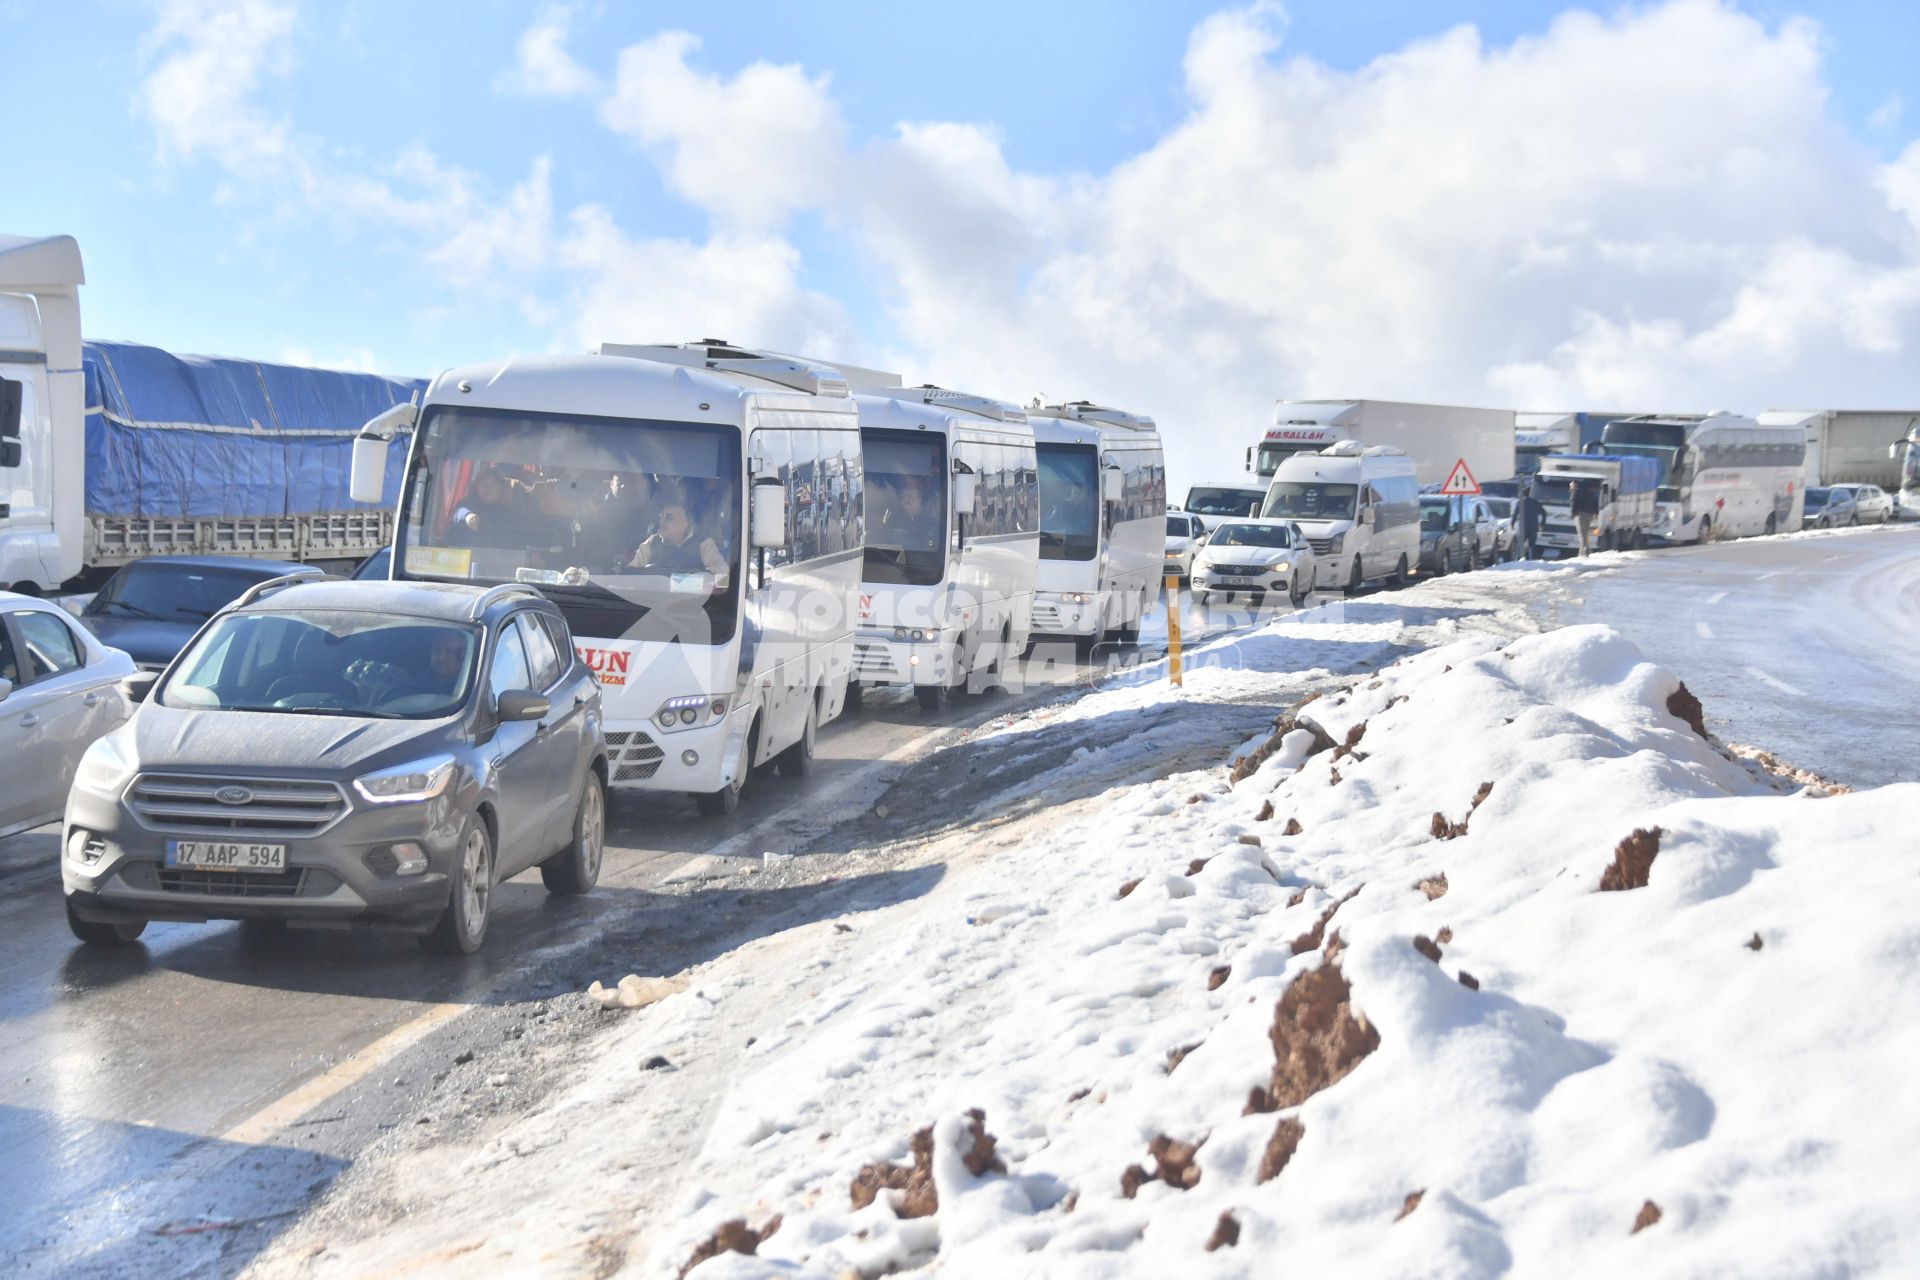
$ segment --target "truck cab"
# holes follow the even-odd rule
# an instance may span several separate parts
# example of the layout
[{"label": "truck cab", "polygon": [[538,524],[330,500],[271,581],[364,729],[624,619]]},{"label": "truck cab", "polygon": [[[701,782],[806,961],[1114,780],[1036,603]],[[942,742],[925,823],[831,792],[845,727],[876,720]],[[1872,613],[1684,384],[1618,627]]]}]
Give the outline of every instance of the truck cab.
[{"label": "truck cab", "polygon": [[72,237],[0,236],[0,378],[6,385],[0,387],[0,588],[38,595],[77,574],[81,566],[82,436],[83,386],[78,290],[85,277],[79,249]]}]

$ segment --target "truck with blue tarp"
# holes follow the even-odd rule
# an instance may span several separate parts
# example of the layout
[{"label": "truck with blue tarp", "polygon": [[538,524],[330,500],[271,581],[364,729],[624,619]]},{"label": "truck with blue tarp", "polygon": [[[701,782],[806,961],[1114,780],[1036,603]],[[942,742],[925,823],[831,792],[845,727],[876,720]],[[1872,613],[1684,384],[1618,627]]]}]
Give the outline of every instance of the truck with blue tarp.
[{"label": "truck with blue tarp", "polygon": [[[0,237],[0,381],[0,499],[0,588],[49,592],[148,555],[219,554],[317,562],[354,560],[392,542],[392,511],[352,500],[348,488],[352,439],[367,420],[424,392],[425,381],[231,358],[178,355],[132,342],[81,341],[78,293],[84,276],[78,247],[71,237]],[[395,451],[395,484],[404,451]]]},{"label": "truck with blue tarp", "polygon": [[1574,494],[1584,486],[1597,490],[1597,511],[1592,528],[1592,550],[1613,550],[1643,547],[1656,515],[1655,506],[1661,466],[1655,458],[1633,455],[1583,454],[1547,454],[1540,459],[1539,469],[1531,481],[1533,494],[1543,506],[1543,519],[1534,544],[1542,551],[1576,553],[1580,544],[1572,512]]}]

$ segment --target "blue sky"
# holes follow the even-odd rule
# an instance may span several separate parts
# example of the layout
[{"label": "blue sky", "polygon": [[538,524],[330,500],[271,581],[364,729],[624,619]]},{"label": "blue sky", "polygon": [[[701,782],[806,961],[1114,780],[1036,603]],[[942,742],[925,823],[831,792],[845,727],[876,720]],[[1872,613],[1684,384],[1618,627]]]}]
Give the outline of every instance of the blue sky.
[{"label": "blue sky", "polygon": [[[1,96],[16,180],[0,202],[0,231],[74,233],[87,257],[87,331],[187,350],[372,366],[409,375],[520,349],[577,348],[592,339],[689,338],[724,322],[738,342],[836,342],[843,357],[916,362],[915,374],[990,380],[983,390],[1164,398],[1149,411],[1254,417],[1275,395],[1384,394],[1463,399],[1719,394],[1737,341],[1775,378],[1759,398],[1916,393],[1912,283],[1920,210],[1903,222],[1908,168],[1920,175],[1920,6],[1904,3],[1607,5],[1569,26],[1560,5],[1524,3],[1049,4],[728,6],[303,3],[298,0],[105,0],[59,6],[0,0]],[[612,124],[605,101],[642,85],[621,77],[620,52],[678,30],[699,39],[660,54],[733,115],[718,129],[652,98]],[[551,23],[577,82],[542,96],[509,85],[525,34]],[[1643,120],[1593,134],[1614,93],[1637,103],[1675,92],[1675,80],[1694,84],[1670,103],[1681,142]],[[1396,143],[1432,123],[1434,105],[1461,112],[1436,148],[1468,150],[1423,178]],[[798,107],[816,107],[838,138],[754,151],[749,138]],[[1856,291],[1821,330],[1792,320],[1786,374],[1771,321],[1837,289]],[[1231,335],[1242,350],[1190,380],[1163,371],[1207,363],[1158,328]],[[804,186],[828,169],[826,188],[744,215],[725,191],[763,181]],[[1320,182],[1329,200],[1393,206],[1368,226],[1308,225]],[[1211,198],[1155,229],[1154,209],[1180,203],[1180,171],[1219,175]],[[784,262],[784,278],[745,303],[710,298],[765,262]],[[1556,170],[1545,194],[1475,147]],[[531,209],[515,226],[484,228],[524,185]],[[1782,189],[1784,210],[1701,209]],[[1427,258],[1478,261],[1477,277],[1427,271]],[[1513,224],[1486,234],[1468,214],[1498,207]],[[1314,305],[1262,305],[1252,280]],[[1397,344],[1386,360],[1362,347],[1385,323]],[[1646,218],[1646,202],[1673,199],[1672,225]],[[153,97],[170,65],[189,92]],[[1557,156],[1610,155],[1587,175]],[[1351,259],[1345,270],[1315,275],[1302,261]],[[1669,174],[1704,174],[1699,188],[1675,194]],[[583,233],[582,208],[605,211],[600,235]],[[712,161],[707,187],[674,168]],[[1543,212],[1515,217],[1517,190]],[[1478,42],[1439,39],[1467,23]],[[902,134],[901,122],[955,127]],[[1239,265],[1207,261],[1230,245]],[[1323,310],[1343,290],[1357,306]]]}]

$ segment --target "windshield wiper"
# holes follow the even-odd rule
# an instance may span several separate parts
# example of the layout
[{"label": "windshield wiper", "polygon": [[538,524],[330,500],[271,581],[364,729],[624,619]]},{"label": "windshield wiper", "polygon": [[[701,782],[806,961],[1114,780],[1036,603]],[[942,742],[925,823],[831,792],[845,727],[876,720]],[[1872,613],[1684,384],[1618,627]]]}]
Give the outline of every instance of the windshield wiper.
[{"label": "windshield wiper", "polygon": [[127,601],[115,599],[104,602],[102,610],[121,610],[136,617],[148,620],[162,620],[161,615],[155,613],[140,606]]}]

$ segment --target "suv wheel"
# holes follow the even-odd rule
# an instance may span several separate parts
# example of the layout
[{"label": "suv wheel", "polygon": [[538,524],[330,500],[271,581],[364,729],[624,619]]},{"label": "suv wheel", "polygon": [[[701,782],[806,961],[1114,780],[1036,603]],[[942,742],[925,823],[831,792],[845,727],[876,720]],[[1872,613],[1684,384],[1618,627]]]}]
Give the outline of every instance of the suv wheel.
[{"label": "suv wheel", "polygon": [[131,944],[141,935],[146,925],[145,921],[103,923],[84,920],[77,916],[72,905],[69,901],[66,906],[67,920],[71,931],[78,940],[86,945],[105,948],[119,947]]},{"label": "suv wheel", "polygon": [[541,863],[540,868],[543,884],[552,894],[585,895],[595,887],[603,858],[605,826],[605,794],[598,773],[589,767],[586,773],[573,827],[572,839],[566,848]]},{"label": "suv wheel", "polygon": [[489,919],[494,861],[492,839],[486,824],[477,814],[469,816],[461,838],[452,878],[450,901],[432,930],[422,941],[429,949],[442,954],[464,955],[476,952],[484,941]]}]

